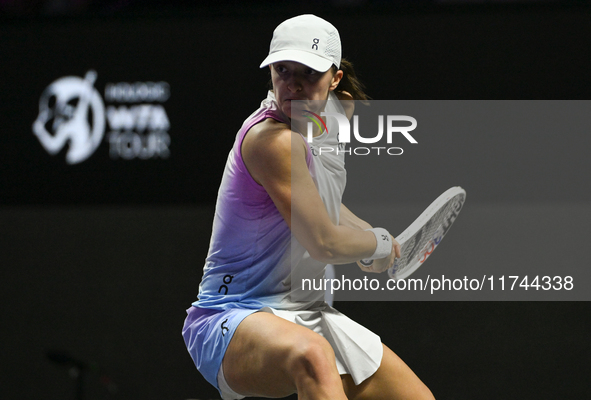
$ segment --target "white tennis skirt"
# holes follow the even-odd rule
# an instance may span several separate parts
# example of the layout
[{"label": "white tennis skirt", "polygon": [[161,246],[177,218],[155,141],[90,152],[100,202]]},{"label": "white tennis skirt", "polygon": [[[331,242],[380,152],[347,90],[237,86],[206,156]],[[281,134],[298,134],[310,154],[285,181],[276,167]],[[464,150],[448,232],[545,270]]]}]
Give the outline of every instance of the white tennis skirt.
[{"label": "white tennis skirt", "polygon": [[355,384],[359,384],[376,372],[381,363],[383,349],[380,337],[369,330],[328,305],[324,305],[313,310],[300,310],[296,311],[280,310],[269,307],[265,307],[259,310],[242,309],[236,308],[222,311],[192,307],[187,311],[188,315],[183,330],[183,336],[189,352],[195,363],[197,368],[207,380],[221,392],[218,380],[222,361],[228,345],[235,330],[242,320],[254,312],[267,312],[309,329],[323,336],[330,344],[335,352],[337,368],[340,374],[350,374]]}]

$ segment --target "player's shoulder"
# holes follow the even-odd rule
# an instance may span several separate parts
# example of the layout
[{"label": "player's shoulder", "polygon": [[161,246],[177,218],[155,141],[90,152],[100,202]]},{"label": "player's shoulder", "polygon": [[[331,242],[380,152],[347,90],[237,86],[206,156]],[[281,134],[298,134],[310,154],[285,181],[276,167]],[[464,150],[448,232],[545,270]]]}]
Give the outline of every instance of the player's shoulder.
[{"label": "player's shoulder", "polygon": [[273,184],[269,182],[281,181],[290,176],[290,170],[292,166],[292,161],[299,158],[297,155],[301,153],[301,160],[305,158],[305,145],[297,133],[301,145],[291,146],[297,140],[288,125],[271,119],[267,119],[257,124],[250,128],[243,140],[241,150],[242,157],[247,169],[255,181],[263,186]]},{"label": "player's shoulder", "polygon": [[244,139],[243,148],[253,147],[261,151],[266,151],[270,150],[282,152],[291,152],[294,140],[301,141],[301,135],[292,131],[288,124],[270,118],[268,118],[251,127]]},{"label": "player's shoulder", "polygon": [[276,120],[272,118],[267,118],[262,121],[258,123],[251,127],[247,135],[251,137],[251,139],[256,140],[266,141],[273,140],[285,140],[291,136],[291,130],[288,124]]}]

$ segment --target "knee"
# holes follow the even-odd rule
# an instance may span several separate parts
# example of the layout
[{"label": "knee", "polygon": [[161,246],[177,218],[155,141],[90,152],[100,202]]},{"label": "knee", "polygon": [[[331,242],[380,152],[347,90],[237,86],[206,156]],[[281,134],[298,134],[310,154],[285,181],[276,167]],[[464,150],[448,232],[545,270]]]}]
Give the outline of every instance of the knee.
[{"label": "knee", "polygon": [[314,334],[294,344],[290,357],[289,367],[291,375],[296,378],[301,377],[311,378],[315,380],[322,380],[322,375],[332,372],[337,372],[334,351],[326,339],[319,335]]}]

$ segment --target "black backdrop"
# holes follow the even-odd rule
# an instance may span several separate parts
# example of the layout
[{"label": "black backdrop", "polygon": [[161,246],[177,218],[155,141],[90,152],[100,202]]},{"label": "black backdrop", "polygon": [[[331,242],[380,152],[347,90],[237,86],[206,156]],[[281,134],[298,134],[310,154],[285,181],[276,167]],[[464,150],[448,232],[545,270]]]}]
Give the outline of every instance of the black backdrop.
[{"label": "black backdrop", "polygon": [[[207,9],[182,15],[41,20],[13,20],[2,23],[0,92],[3,100],[0,115],[3,121],[4,145],[0,150],[4,173],[0,177],[0,204],[193,204],[213,203],[226,154],[243,119],[257,107],[265,92],[269,72],[257,68],[267,52],[271,34],[278,21],[302,11],[286,8],[274,13],[265,9],[224,14]],[[345,56],[353,61],[372,98],[380,100],[438,99],[500,100],[587,99],[591,86],[587,63],[591,57],[589,11],[576,7],[465,7],[384,10],[380,12],[361,11],[323,11],[340,28]],[[170,122],[170,158],[138,159],[110,159],[109,126],[100,146],[88,160],[72,166],[64,162],[65,150],[52,157],[42,147],[30,128],[38,116],[40,95],[50,83],[64,76],[83,77],[91,68],[97,72],[95,86],[107,106],[162,105]],[[469,161],[477,165],[456,172],[456,181],[471,188],[471,201],[590,201],[591,195],[586,185],[563,185],[560,190],[548,190],[547,175],[560,168],[567,177],[590,165],[570,165],[568,161],[586,159],[584,150],[590,143],[588,137],[564,137],[570,132],[549,132],[533,137],[501,137],[485,145],[492,146],[488,156]],[[171,97],[163,103],[138,101],[130,103],[109,102],[104,96],[107,83],[168,82]],[[541,173],[528,176],[530,191],[520,190],[521,179],[502,167],[502,158],[522,157],[522,164],[540,160]],[[431,197],[428,182],[418,185],[414,175],[400,176],[406,189],[398,201],[409,202]],[[459,132],[454,143],[471,143],[474,132]],[[427,178],[432,165],[425,162],[416,175]],[[458,148],[453,157],[465,158],[471,149]],[[498,182],[498,172],[503,172],[503,183]],[[511,146],[514,155],[505,152]]]},{"label": "black backdrop", "polygon": [[[216,394],[195,371],[179,336],[185,309],[195,297],[210,234],[213,204],[225,158],[237,128],[263,97],[268,74],[256,68],[266,52],[272,30],[282,19],[308,10],[259,8],[252,10],[203,9],[181,14],[44,19],[4,19],[0,26],[0,90],[3,145],[1,149],[0,202],[2,357],[0,389],[3,398],[73,398],[73,381],[67,370],[47,360],[47,351],[63,350],[91,365],[86,381],[88,398],[216,398]],[[499,6],[495,7],[441,7],[364,10],[311,10],[335,23],[342,35],[345,56],[353,60],[373,99],[587,99],[591,90],[588,62],[591,48],[591,13],[588,8],[549,6]],[[341,303],[337,307],[378,333],[442,399],[586,398],[591,350],[587,340],[589,313],[588,303],[481,303],[475,302]],[[98,72],[96,87],[103,97],[106,83],[164,81],[170,85],[171,96],[163,105],[170,121],[170,158],[141,160],[110,159],[108,142],[103,142],[87,161],[71,166],[64,161],[65,150],[51,157],[31,132],[41,94],[52,81],[67,75],[82,77],[90,68]],[[589,201],[588,185],[568,184],[562,192],[544,189],[545,175],[531,176],[533,190],[517,192],[487,191],[479,182],[496,177],[494,158],[476,172],[464,171],[460,181],[483,188],[470,197],[473,202],[511,203]],[[413,189],[400,194],[401,203],[432,197],[409,177],[402,183]],[[582,145],[561,149],[562,160],[583,156],[589,142],[583,137]],[[588,181],[588,169],[578,167],[575,179]],[[542,138],[549,147],[554,138]]]}]

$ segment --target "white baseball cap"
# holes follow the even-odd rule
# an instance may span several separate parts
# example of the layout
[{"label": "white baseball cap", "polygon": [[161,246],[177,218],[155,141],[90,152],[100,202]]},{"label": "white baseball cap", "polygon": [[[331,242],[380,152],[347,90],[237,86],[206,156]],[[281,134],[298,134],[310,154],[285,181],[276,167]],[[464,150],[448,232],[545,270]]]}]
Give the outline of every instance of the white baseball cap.
[{"label": "white baseball cap", "polygon": [[314,15],[307,14],[291,18],[281,23],[274,31],[269,53],[259,67],[262,68],[279,61],[293,61],[301,63],[320,72],[326,72],[333,64],[340,68],[341,56],[341,43],[339,34],[336,28],[325,20]]}]

